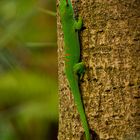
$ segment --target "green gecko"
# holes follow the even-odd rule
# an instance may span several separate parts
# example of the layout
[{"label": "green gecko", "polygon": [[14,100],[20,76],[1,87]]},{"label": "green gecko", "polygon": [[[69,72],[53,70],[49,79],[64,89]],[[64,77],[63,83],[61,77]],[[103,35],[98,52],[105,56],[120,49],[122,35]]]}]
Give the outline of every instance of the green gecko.
[{"label": "green gecko", "polygon": [[64,34],[64,41],[65,61],[65,70],[66,76],[68,80],[70,88],[74,97],[74,100],[77,106],[77,109],[80,115],[81,122],[85,132],[86,138],[86,140],[91,140],[90,136],[90,132],[87,120],[84,109],[82,101],[78,84],[78,74],[82,74],[84,71],[84,66],[83,62],[79,62],[80,58],[80,47],[78,35],[78,30],[80,30],[82,26],[82,20],[80,17],[78,21],[75,20],[74,15],[74,11],[70,0],[60,0],[59,9],[60,16],[62,25],[62,29]]}]

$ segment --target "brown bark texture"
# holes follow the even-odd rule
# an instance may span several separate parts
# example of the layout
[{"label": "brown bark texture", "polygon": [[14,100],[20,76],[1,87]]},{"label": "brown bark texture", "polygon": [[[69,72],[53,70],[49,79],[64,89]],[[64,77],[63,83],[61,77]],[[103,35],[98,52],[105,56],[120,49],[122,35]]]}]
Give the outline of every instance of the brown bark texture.
[{"label": "brown bark texture", "polygon": [[[83,99],[85,110],[90,128],[95,131],[101,140],[140,140],[140,0],[72,0],[75,12],[83,18],[84,30],[80,31],[81,53],[81,58],[87,67],[83,78],[80,83],[81,95]],[[59,129],[58,140],[79,140],[84,131],[81,124],[78,112],[74,103],[72,94],[71,94],[65,74],[64,69],[64,47],[63,36],[60,18],[58,13],[57,19],[58,39],[58,52],[59,96]]]}]

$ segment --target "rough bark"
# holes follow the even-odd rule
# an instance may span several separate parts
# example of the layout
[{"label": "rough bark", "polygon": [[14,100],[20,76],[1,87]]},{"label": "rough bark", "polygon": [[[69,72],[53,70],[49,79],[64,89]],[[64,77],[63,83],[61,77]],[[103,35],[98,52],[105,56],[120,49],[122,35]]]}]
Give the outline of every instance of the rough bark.
[{"label": "rough bark", "polygon": [[[95,130],[101,140],[136,140],[140,139],[140,94],[140,0],[79,0],[74,3],[74,7],[78,13],[83,19],[85,29],[81,31],[80,35],[81,43],[81,59],[86,63],[86,71],[83,79],[80,84],[81,86],[81,94],[83,98],[85,109],[89,124],[91,129]],[[84,130],[83,130],[76,107],[74,104],[72,95],[68,86],[68,83],[64,71],[64,58],[63,60],[64,53],[63,49],[64,45],[63,40],[63,35],[60,22],[59,13],[58,14],[58,19],[57,23],[58,31],[58,46],[59,90],[59,131],[58,140],[79,140]]]}]

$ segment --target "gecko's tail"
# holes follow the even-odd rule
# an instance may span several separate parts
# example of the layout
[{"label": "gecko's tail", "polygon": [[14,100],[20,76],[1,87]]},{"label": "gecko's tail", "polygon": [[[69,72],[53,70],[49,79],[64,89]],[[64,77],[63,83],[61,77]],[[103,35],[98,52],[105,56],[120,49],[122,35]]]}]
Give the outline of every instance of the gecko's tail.
[{"label": "gecko's tail", "polygon": [[85,133],[86,140],[91,140],[90,135],[90,131],[87,119],[84,108],[80,92],[77,80],[74,78],[73,79],[70,84],[72,84],[70,86],[73,94],[74,96],[74,100],[77,107],[78,112],[79,112],[82,125],[84,129]]},{"label": "gecko's tail", "polygon": [[[90,128],[90,140],[100,140],[100,139],[96,132],[91,130]],[[85,132],[81,137],[80,140],[85,140],[86,136]]]}]

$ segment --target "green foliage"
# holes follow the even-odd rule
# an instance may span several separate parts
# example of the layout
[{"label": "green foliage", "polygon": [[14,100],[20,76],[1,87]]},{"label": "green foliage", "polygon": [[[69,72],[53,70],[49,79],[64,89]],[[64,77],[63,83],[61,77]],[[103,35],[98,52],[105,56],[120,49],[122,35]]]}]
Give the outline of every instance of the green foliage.
[{"label": "green foliage", "polygon": [[[20,41],[21,42],[26,44],[26,42],[34,42],[32,41],[38,42],[42,42],[42,41],[47,43],[50,42],[56,42],[56,18],[52,17],[47,14],[44,15],[45,7],[44,8],[42,7],[43,3],[36,1],[32,0],[28,1],[19,0],[21,1],[15,0],[10,0],[12,1],[5,0],[1,0],[3,1],[0,1],[1,6],[0,13],[0,26],[1,34],[0,32],[1,37],[0,42],[0,48],[6,46],[9,42],[14,40],[16,37],[16,42]],[[55,14],[52,12],[51,12],[51,13]]]},{"label": "green foliage", "polygon": [[1,140],[17,140],[17,138],[16,134],[15,134],[13,129],[9,122],[8,121],[4,121],[4,123],[1,119],[0,124],[0,136]]},{"label": "green foliage", "polygon": [[47,98],[48,98],[50,102],[50,98],[54,98],[56,102],[57,96],[56,97],[57,89],[56,82],[52,79],[51,78],[46,76],[42,76],[36,73],[30,72],[22,72],[15,70],[14,72],[10,72],[5,74],[0,75],[0,97],[1,95],[0,101],[0,105],[4,104],[5,103],[9,103],[14,104],[19,102],[23,102],[33,100],[46,100],[47,102]]},{"label": "green foliage", "polygon": [[[46,121],[46,126],[45,126],[47,129],[47,124],[51,121],[57,121],[57,115],[58,117],[57,108],[58,108],[57,101],[58,100],[57,95],[57,86],[56,81],[51,78],[50,77],[31,72],[26,72],[15,70],[14,72],[10,72],[2,75],[0,75],[0,105],[1,111],[0,116],[0,120],[6,120],[4,121],[6,124],[2,123],[2,125],[0,122],[0,128],[3,129],[3,127],[7,127],[7,132],[6,130],[7,136],[6,134],[2,137],[8,137],[8,135],[14,135],[10,125],[9,123],[6,123],[7,121],[13,119],[11,118],[15,118],[16,122],[19,124],[15,126],[20,128],[21,129],[19,130],[24,132],[27,128],[26,127],[31,123],[29,122],[33,120],[38,124],[43,124],[39,126],[39,127],[43,129],[44,127],[43,128],[44,123],[41,121]],[[8,139],[6,140],[10,140],[8,138],[4,138],[3,140]],[[44,132],[46,130],[42,130],[42,134]],[[2,135],[1,132],[0,135]]]},{"label": "green foliage", "polygon": [[36,140],[51,139],[48,134],[50,134],[51,123],[57,123],[58,113],[58,107],[57,86],[55,70],[57,66],[56,60],[54,61],[56,55],[53,50],[56,46],[56,18],[43,13],[48,6],[51,8],[48,10],[54,9],[55,5],[52,5],[55,1],[38,1],[32,0],[28,1],[22,0],[1,0],[0,3],[0,140],[18,140],[25,139]]}]

